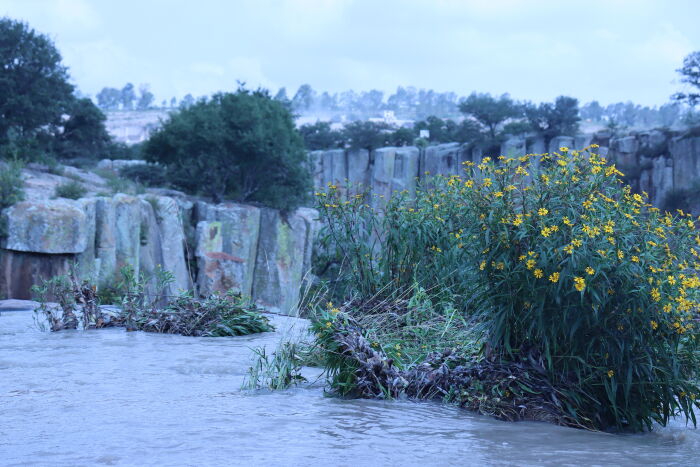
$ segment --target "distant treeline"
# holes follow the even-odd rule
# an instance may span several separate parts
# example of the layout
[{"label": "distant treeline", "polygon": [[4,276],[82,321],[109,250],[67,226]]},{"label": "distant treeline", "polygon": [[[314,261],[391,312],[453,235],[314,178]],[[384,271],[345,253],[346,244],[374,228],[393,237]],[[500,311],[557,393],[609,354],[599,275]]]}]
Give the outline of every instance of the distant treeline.
[{"label": "distant treeline", "polygon": [[[440,92],[412,87],[398,87],[394,94],[386,95],[383,91],[375,90],[356,92],[352,90],[336,93],[315,91],[309,84],[303,84],[290,98],[285,87],[278,90],[274,99],[288,103],[298,116],[313,116],[333,122],[366,120],[372,118],[383,118],[386,111],[391,111],[396,119],[413,121],[424,120],[432,116],[444,119],[459,119],[462,115],[459,109],[460,103],[467,99],[452,92]],[[642,106],[628,101],[602,105],[596,100],[580,105],[580,117],[586,121],[634,128],[669,127],[680,125],[687,119],[687,109],[681,104],[673,101],[660,106]],[[190,93],[179,100],[174,97],[157,102],[148,84],[142,84],[137,88],[129,82],[120,89],[105,86],[96,96],[97,105],[104,110],[143,110],[159,108],[170,109],[191,106],[197,99]]]}]

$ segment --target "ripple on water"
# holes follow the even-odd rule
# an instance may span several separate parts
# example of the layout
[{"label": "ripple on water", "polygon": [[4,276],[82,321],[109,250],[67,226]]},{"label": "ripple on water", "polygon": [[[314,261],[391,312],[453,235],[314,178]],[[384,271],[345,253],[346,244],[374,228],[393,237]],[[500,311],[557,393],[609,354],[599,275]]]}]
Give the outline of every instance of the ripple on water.
[{"label": "ripple on water", "polygon": [[394,401],[343,400],[325,396],[321,385],[278,392],[239,390],[252,357],[250,348],[261,345],[274,346],[281,334],[269,333],[241,338],[212,339],[125,332],[121,329],[51,334],[35,330],[30,313],[13,312],[0,314],[0,464],[29,465],[286,465],[531,465],[650,464],[663,465],[694,464],[700,445],[699,433],[677,421],[650,434],[621,436],[570,429],[539,423],[505,423],[440,404]]}]

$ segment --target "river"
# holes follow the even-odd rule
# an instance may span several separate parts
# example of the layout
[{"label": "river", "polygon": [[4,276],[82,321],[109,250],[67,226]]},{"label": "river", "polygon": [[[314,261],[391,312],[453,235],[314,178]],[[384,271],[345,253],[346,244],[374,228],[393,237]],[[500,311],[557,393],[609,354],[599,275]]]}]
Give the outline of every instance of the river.
[{"label": "river", "polygon": [[[264,345],[273,350],[281,332],[231,338],[200,338],[132,332],[116,329],[51,333],[38,331],[28,310],[0,313],[0,466],[58,465],[65,466],[115,465],[124,466],[291,465],[316,466],[439,465],[697,465],[700,454],[700,432],[679,421],[648,434],[618,435],[588,432],[541,423],[503,422],[438,403],[400,401],[342,400],[324,395],[322,383],[278,392],[240,390],[251,361],[251,348]],[[280,329],[291,327],[292,319],[275,318]]]}]

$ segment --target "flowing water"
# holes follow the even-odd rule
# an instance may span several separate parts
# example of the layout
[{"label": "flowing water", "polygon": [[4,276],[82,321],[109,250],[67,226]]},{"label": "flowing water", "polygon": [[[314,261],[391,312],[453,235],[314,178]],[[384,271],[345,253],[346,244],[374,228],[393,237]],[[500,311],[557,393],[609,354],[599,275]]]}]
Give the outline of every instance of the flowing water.
[{"label": "flowing water", "polygon": [[[169,465],[323,465],[583,465],[695,465],[700,463],[700,433],[680,422],[646,435],[611,435],[558,427],[542,423],[505,423],[437,403],[398,401],[343,400],[325,396],[321,384],[278,392],[249,392],[240,389],[251,360],[251,348],[266,344],[271,351],[280,336],[280,332],[233,338],[201,338],[125,332],[122,328],[82,332],[42,333],[34,326],[31,311],[0,314],[0,465],[125,465],[130,466]],[[283,328],[294,320],[279,318],[275,322]]]}]

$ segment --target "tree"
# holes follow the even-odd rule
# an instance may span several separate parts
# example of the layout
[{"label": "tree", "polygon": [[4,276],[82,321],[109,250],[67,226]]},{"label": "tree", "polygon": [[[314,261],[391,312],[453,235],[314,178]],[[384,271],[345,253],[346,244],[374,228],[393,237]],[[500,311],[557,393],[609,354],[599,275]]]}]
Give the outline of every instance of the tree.
[{"label": "tree", "polygon": [[0,18],[0,145],[7,143],[11,139],[32,140],[40,133],[53,135],[60,124],[62,117],[74,101],[72,85],[68,82],[69,76],[60,54],[48,37],[36,32],[25,23],[6,18]]},{"label": "tree", "polygon": [[170,108],[174,108],[176,107],[177,99],[174,97],[173,96],[170,100]]},{"label": "tree", "polygon": [[108,87],[104,87],[96,96],[98,102],[98,106],[102,109],[107,110],[117,110],[121,102],[121,94],[120,90],[114,88]]},{"label": "tree", "polygon": [[320,122],[322,121],[312,124],[307,124],[303,125],[298,129],[304,141],[306,149],[311,150],[329,149],[332,148],[342,147],[343,143],[343,135],[338,131],[332,130],[330,122]]},{"label": "tree", "polygon": [[695,51],[684,58],[682,67],[676,70],[681,76],[681,82],[689,85],[691,90],[686,93],[682,92],[675,93],[672,97],[675,100],[689,105],[693,107],[700,102],[700,51]]},{"label": "tree", "polygon": [[187,108],[191,106],[195,103],[195,98],[189,93],[183,97],[180,103],[180,108]]},{"label": "tree", "polygon": [[460,103],[459,108],[462,113],[472,117],[485,128],[491,142],[497,141],[497,131],[500,125],[509,119],[520,115],[520,109],[507,94],[503,94],[497,99],[486,93],[481,94],[473,93]]},{"label": "tree", "polygon": [[94,103],[87,97],[76,101],[70,110],[70,117],[64,122],[62,134],[58,135],[56,153],[63,158],[70,158],[83,157],[96,159],[106,157],[112,147],[112,140],[105,127],[106,117]]},{"label": "tree", "polygon": [[271,98],[266,90],[249,91],[241,87],[236,93],[217,93],[210,99],[202,99],[170,116],[145,144],[144,153],[147,160],[164,164],[174,185],[190,192],[210,195],[216,203],[228,198],[243,202],[257,202],[284,210],[294,209],[304,201],[312,188],[307,156],[301,136],[295,129],[292,114],[285,105]]},{"label": "tree", "polygon": [[142,84],[139,88],[140,95],[136,106],[138,110],[145,110],[151,107],[155,98],[152,92],[150,92],[148,84]]},{"label": "tree", "polygon": [[541,103],[537,106],[528,102],[523,106],[525,116],[529,123],[532,129],[544,137],[546,145],[555,136],[565,135],[572,136],[578,132],[578,124],[580,120],[578,109],[578,100],[574,98],[565,96],[558,96],[554,103]]},{"label": "tree", "polygon": [[594,100],[582,106],[580,113],[583,118],[592,120],[596,122],[601,121],[604,111],[603,107],[599,103],[598,101]]},{"label": "tree", "polygon": [[343,132],[344,138],[353,149],[366,149],[370,151],[376,148],[388,145],[390,131],[391,127],[384,123],[377,123],[369,121],[356,121],[345,125]]},{"label": "tree", "polygon": [[128,83],[122,88],[120,98],[123,110],[133,110],[133,104],[136,99],[136,95],[134,90],[134,86],[132,83]]},{"label": "tree", "polygon": [[292,100],[292,107],[295,111],[299,112],[308,111],[312,107],[315,97],[315,93],[309,84],[302,84],[294,96]]},{"label": "tree", "polygon": [[405,127],[401,127],[389,134],[388,139],[388,143],[393,146],[406,146],[414,144],[415,141],[418,135],[415,129]]}]

